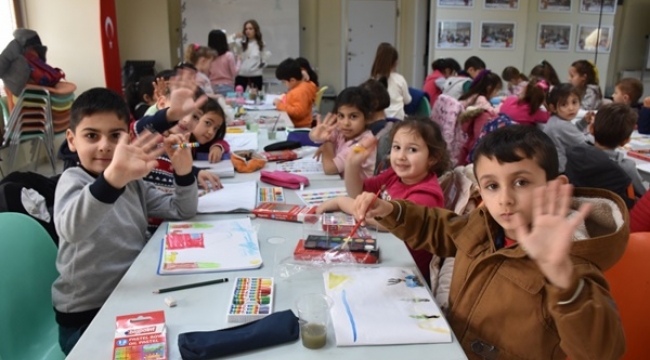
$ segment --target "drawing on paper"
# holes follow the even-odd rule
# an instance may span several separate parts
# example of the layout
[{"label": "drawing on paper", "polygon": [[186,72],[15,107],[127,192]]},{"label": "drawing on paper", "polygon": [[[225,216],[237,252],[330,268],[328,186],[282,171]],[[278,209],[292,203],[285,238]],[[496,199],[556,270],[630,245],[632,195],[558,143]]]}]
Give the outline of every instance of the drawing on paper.
[{"label": "drawing on paper", "polygon": [[299,191],[298,195],[304,204],[310,206],[316,206],[328,200],[333,199],[337,197],[343,196],[347,196],[347,190],[343,187],[338,188],[329,188],[314,190],[307,190]]}]

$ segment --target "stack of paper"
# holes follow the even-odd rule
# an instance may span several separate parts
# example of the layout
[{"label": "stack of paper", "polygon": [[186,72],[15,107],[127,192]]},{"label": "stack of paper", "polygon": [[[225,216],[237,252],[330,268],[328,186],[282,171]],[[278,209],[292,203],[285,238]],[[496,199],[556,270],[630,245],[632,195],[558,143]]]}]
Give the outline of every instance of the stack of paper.
[{"label": "stack of paper", "polygon": [[250,212],[256,207],[257,189],[257,185],[256,181],[249,181],[247,182],[223,184],[223,189],[215,190],[203,194],[199,197],[198,208],[198,213],[205,213]]}]

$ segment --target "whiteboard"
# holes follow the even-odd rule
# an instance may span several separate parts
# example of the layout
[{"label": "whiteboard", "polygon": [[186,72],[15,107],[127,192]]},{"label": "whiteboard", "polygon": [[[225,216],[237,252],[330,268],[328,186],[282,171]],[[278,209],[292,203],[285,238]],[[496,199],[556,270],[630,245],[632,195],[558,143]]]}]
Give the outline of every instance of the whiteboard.
[{"label": "whiteboard", "polygon": [[212,29],[225,29],[228,35],[242,32],[244,22],[250,19],[256,20],[259,24],[265,46],[264,49],[272,52],[268,65],[276,65],[288,57],[296,58],[300,56],[300,49],[299,0],[184,0],[181,5],[182,29],[182,39],[183,49],[190,43],[207,45],[208,35]]}]

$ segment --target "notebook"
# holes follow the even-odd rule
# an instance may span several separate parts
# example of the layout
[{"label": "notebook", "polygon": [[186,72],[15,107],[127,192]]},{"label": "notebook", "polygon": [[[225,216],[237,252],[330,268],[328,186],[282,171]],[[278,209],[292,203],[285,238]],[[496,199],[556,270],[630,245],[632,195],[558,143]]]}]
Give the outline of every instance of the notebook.
[{"label": "notebook", "polygon": [[206,160],[195,160],[193,163],[197,168],[211,172],[215,174],[221,178],[227,178],[235,176],[235,172],[234,167],[230,159],[225,159],[215,163],[211,163]]},{"label": "notebook", "polygon": [[172,222],[168,224],[168,233],[162,241],[158,269],[158,275],[212,272],[259,268],[262,264],[262,259],[256,232],[253,228],[249,218],[224,220],[195,222]]},{"label": "notebook", "polygon": [[238,183],[229,183],[223,184],[223,189],[207,192],[202,192],[199,194],[198,209],[198,213],[220,213],[239,212],[250,213],[256,206],[256,202],[258,194],[256,181],[249,181]]},{"label": "notebook", "polygon": [[229,143],[231,152],[242,150],[253,150],[257,151],[259,147],[258,144],[258,132],[244,132],[242,133],[226,133],[224,140],[225,140]]}]

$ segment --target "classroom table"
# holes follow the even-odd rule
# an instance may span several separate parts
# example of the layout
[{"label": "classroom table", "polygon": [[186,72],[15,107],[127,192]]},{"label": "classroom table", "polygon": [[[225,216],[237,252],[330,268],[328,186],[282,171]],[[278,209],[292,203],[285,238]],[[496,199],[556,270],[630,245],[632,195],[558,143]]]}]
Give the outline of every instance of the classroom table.
[{"label": "classroom table", "polygon": [[[302,224],[263,219],[253,219],[252,224],[258,229],[258,239],[264,263],[260,269],[205,274],[175,275],[160,276],[156,274],[161,242],[165,232],[165,223],[159,228],[132,265],[67,358],[68,360],[111,359],[116,316],[159,310],[165,310],[167,329],[168,353],[170,359],[180,359],[177,341],[179,333],[221,329],[237,325],[226,322],[226,313],[235,277],[263,277],[274,276],[276,282],[274,311],[289,309],[295,310],[296,299],[303,293],[324,293],[322,270],[314,269],[288,277],[279,276],[283,261],[290,258],[297,242],[302,233]],[[305,349],[299,341],[232,356],[226,358],[253,359],[262,357],[266,359],[389,359],[425,357],[429,359],[467,359],[455,336],[451,343],[431,344],[337,347],[331,324],[326,347],[318,350]],[[381,251],[381,266],[416,267],[404,243],[389,233],[379,233],[378,240]],[[153,294],[152,290],[183,284],[209,280],[228,277],[231,282],[190,289],[163,294]],[[200,215],[191,220],[211,220],[246,217],[243,213],[223,215]],[[284,189],[288,203],[300,203],[294,191]],[[178,306],[169,309],[164,303],[164,298],[171,295],[176,299]],[[331,181],[313,181],[312,188],[332,187]],[[285,240],[278,244],[271,238],[280,238]]]},{"label": "classroom table", "polygon": [[[627,147],[633,150],[644,149],[648,149],[650,146],[650,135],[646,135],[640,134],[635,130],[631,136],[632,140],[626,147]],[[637,164],[637,169],[642,178],[645,183],[650,183],[650,162],[639,159],[633,157],[625,156],[629,159],[631,159]],[[627,150],[621,150],[623,151],[627,154]]]}]

